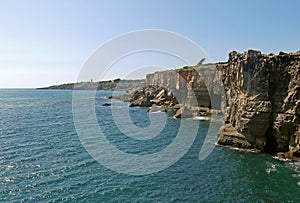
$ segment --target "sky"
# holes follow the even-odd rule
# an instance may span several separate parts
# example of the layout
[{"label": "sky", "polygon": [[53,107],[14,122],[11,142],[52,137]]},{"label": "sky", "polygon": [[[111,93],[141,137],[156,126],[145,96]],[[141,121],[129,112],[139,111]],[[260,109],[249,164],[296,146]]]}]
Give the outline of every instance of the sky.
[{"label": "sky", "polygon": [[[293,52],[300,50],[300,28],[299,24],[300,16],[299,8],[300,1],[294,0],[285,1],[277,0],[253,0],[249,1],[231,0],[184,0],[109,0],[105,1],[99,0],[25,0],[0,0],[0,88],[32,88],[77,81],[78,75],[84,64],[99,47],[117,36],[133,31],[147,29],[160,29],[177,33],[191,40],[201,47],[214,62],[227,61],[228,53],[233,50],[243,52],[249,49],[255,49],[260,50],[264,53]],[[143,57],[139,55],[119,63],[102,78],[108,79],[132,77],[136,78],[144,76],[133,73],[140,66],[159,64],[164,60],[163,66],[171,66],[165,68],[174,68],[185,65],[182,61],[174,60],[151,53]],[[154,70],[148,68],[148,72]]]}]

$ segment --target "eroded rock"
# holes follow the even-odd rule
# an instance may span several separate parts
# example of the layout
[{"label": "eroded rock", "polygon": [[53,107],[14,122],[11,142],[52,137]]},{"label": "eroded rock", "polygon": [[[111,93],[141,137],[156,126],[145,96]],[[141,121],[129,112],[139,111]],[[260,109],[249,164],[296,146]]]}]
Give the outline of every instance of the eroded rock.
[{"label": "eroded rock", "polygon": [[242,148],[248,148],[241,136],[253,147],[271,153],[286,152],[291,156],[299,156],[300,132],[299,112],[300,98],[300,58],[298,53],[292,54],[287,54],[282,52],[278,55],[264,55],[258,51],[250,50],[242,54],[235,52],[231,52],[227,64],[217,64],[217,73],[223,82],[226,99],[226,105],[225,122],[231,124],[230,129],[228,126],[221,128],[218,143],[225,145],[234,146],[238,145]]}]

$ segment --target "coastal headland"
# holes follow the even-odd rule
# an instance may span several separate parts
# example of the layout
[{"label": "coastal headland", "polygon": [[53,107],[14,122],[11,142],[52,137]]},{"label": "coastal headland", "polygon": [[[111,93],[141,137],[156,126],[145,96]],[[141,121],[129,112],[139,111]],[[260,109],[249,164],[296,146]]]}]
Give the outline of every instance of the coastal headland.
[{"label": "coastal headland", "polygon": [[[112,97],[129,102],[129,106],[149,107],[149,111],[172,111],[175,118],[182,118],[198,116],[208,120],[211,114],[220,113],[224,114],[224,125],[220,128],[217,143],[219,145],[248,150],[269,153],[283,159],[300,160],[300,51],[293,53],[263,54],[259,51],[249,50],[243,53],[231,52],[227,62],[208,64],[198,64],[194,66],[187,66],[180,69],[156,72],[146,76],[146,80],[131,81],[123,81],[127,85],[119,86],[123,80],[84,83],[80,89],[96,89],[100,90],[119,89],[127,90],[125,95]],[[75,86],[68,84],[50,87],[46,89],[71,89]]]},{"label": "coastal headland", "polygon": [[127,90],[145,86],[147,82],[143,79],[129,80],[122,80],[118,78],[118,79],[111,80],[105,81],[92,81],[94,80],[89,81],[85,81],[74,83],[69,83],[57,85],[55,85],[47,87],[37,88],[40,89],[51,89],[72,90]]}]

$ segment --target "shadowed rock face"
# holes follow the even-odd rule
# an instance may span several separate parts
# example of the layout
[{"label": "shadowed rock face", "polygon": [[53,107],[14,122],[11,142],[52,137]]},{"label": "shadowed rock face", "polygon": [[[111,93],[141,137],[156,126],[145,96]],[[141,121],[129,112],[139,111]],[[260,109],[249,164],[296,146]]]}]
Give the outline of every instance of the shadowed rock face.
[{"label": "shadowed rock face", "polygon": [[[235,52],[230,52],[227,64],[217,64],[217,74],[221,79],[223,83],[225,92],[226,102],[225,122],[228,124],[225,127],[221,128],[218,143],[224,145],[231,145],[233,142],[235,146],[240,145],[243,148],[254,148],[272,153],[284,151],[288,151],[295,156],[299,154],[300,148],[300,126],[299,114],[300,102],[300,53],[290,54],[281,53],[278,55],[263,55],[258,51],[249,50],[243,54]],[[238,140],[243,140],[239,145]],[[245,140],[249,143],[245,145]]]}]

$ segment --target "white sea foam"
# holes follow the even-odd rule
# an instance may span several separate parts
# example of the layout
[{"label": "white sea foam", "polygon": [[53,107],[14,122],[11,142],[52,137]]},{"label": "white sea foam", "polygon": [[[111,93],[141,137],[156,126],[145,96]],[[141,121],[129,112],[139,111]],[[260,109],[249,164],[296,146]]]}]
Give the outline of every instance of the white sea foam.
[{"label": "white sea foam", "polygon": [[277,168],[275,164],[268,162],[267,163],[268,167],[269,166],[266,170],[267,174],[269,174],[273,172],[276,172],[277,170]]},{"label": "white sea foam", "polygon": [[10,170],[14,168],[12,165],[8,165],[6,168],[6,170]]}]

